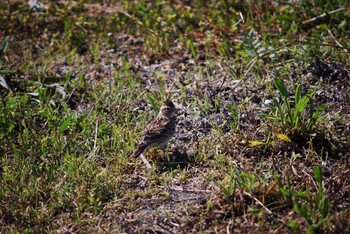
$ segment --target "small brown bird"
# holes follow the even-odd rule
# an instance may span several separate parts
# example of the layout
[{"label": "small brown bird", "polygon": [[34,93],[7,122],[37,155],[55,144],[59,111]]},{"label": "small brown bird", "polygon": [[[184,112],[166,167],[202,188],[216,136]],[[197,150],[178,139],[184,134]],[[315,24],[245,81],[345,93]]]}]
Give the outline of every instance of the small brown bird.
[{"label": "small brown bird", "polygon": [[133,157],[137,157],[145,150],[155,147],[159,146],[163,149],[164,153],[169,141],[175,132],[175,122],[176,114],[179,109],[175,107],[172,101],[168,99],[166,99],[160,109],[159,113],[155,119],[148,124],[142,134],[136,149],[132,156]]}]

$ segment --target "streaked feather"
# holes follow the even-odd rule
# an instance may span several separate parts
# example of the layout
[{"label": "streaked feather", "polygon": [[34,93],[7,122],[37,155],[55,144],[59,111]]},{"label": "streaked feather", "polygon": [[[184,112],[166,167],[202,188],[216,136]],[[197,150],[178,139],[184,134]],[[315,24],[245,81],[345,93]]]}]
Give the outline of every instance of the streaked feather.
[{"label": "streaked feather", "polygon": [[159,146],[163,148],[167,146],[168,142],[171,138],[175,132],[175,113],[176,109],[175,106],[171,100],[167,99],[164,103],[157,117],[153,121],[148,124],[142,134],[138,145],[135,151],[132,156],[135,157],[139,156],[144,150],[154,147]]}]

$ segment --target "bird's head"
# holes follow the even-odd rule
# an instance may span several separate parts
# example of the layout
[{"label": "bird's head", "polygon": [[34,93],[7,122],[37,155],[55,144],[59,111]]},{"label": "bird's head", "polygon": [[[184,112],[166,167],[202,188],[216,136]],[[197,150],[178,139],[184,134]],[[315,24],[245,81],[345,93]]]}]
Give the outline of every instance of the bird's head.
[{"label": "bird's head", "polygon": [[176,115],[179,109],[174,104],[170,99],[166,99],[163,103],[163,104],[160,109],[160,114],[168,118],[174,118]]}]

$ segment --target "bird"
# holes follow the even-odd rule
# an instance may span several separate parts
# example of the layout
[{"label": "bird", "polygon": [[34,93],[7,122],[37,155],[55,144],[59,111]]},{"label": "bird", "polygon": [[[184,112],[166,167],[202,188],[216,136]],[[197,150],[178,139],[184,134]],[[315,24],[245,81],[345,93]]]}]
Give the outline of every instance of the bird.
[{"label": "bird", "polygon": [[176,115],[179,110],[170,99],[166,99],[163,103],[157,116],[147,125],[142,133],[141,137],[135,151],[133,152],[132,157],[136,158],[142,154],[146,150],[151,148],[160,146],[163,150],[164,153],[169,141],[175,133],[176,123],[175,124]]}]

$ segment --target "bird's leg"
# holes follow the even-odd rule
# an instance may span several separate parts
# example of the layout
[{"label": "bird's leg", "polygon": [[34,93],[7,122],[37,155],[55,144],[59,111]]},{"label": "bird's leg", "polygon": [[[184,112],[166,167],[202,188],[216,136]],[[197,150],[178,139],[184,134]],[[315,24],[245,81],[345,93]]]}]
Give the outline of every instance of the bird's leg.
[{"label": "bird's leg", "polygon": [[151,156],[153,159],[156,158],[156,155],[149,150],[147,150],[147,154],[151,155]]}]

